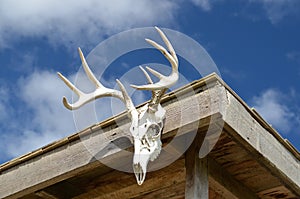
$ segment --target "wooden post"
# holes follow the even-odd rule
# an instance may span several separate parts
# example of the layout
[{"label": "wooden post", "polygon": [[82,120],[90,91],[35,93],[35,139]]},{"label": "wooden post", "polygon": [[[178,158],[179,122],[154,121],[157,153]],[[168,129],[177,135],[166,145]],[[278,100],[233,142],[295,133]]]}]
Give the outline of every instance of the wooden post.
[{"label": "wooden post", "polygon": [[199,135],[202,133],[198,132],[197,135],[189,149],[187,151],[185,155],[186,178],[185,194],[185,198],[188,199],[208,199],[209,188],[208,177],[208,161],[206,157],[205,157],[201,159],[199,157],[199,150],[203,141],[203,139],[204,135]]}]

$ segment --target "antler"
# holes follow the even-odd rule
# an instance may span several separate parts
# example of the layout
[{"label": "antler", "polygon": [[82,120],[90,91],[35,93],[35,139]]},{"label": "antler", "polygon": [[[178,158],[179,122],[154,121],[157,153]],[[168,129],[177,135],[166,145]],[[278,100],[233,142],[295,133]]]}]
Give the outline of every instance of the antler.
[{"label": "antler", "polygon": [[[124,102],[129,113],[132,117],[132,114],[136,114],[137,111],[131,99],[127,93],[122,83],[118,79],[116,80],[121,91],[104,87],[96,78],[90,69],[88,65],[80,48],[78,48],[79,53],[82,63],[84,70],[91,82],[95,84],[96,88],[94,92],[89,93],[85,93],[80,90],[73,85],[68,79],[58,72],[58,76],[62,79],[69,88],[74,91],[77,96],[79,97],[78,101],[72,104],[68,103],[66,97],[63,97],[63,103],[65,107],[71,110],[77,109],[87,103],[101,97],[114,97],[118,98]],[[172,73],[168,76],[163,75],[151,68],[147,67],[146,68],[148,71],[160,79],[157,83],[153,83],[148,73],[141,67],[140,67],[147,79],[149,83],[148,85],[143,85],[139,86],[135,85],[130,85],[134,88],[140,90],[152,90],[152,98],[150,102],[150,106],[154,108],[159,104],[161,98],[168,88],[169,88],[176,83],[179,77],[178,70],[178,59],[174,49],[170,42],[167,38],[165,34],[157,27],[155,27],[162,39],[166,45],[169,51],[167,51],[164,47],[149,39],[144,39],[149,43],[161,52],[170,62],[172,67]]]},{"label": "antler", "polygon": [[159,78],[160,79],[157,83],[153,83],[148,73],[141,67],[140,67],[148,80],[149,84],[147,85],[143,85],[139,86],[135,85],[131,85],[131,88],[132,87],[139,90],[151,90],[152,92],[152,98],[150,104],[154,105],[159,103],[160,99],[165,92],[169,88],[176,83],[179,77],[178,70],[178,59],[176,55],[175,51],[169,40],[167,38],[165,34],[157,27],[155,27],[162,39],[166,45],[169,51],[169,52],[162,46],[158,44],[152,40],[148,39],[144,39],[157,49],[168,59],[171,64],[172,68],[172,72],[169,76],[165,76],[161,74],[153,69],[147,66],[146,67],[147,70],[155,76]]},{"label": "antler", "polygon": [[94,92],[89,93],[85,93],[80,90],[73,85],[69,80],[60,73],[58,72],[58,76],[62,79],[69,88],[74,91],[75,94],[79,97],[78,101],[77,101],[73,104],[68,103],[66,97],[63,97],[63,103],[65,107],[71,110],[74,110],[79,108],[85,104],[98,98],[103,97],[114,97],[118,98],[124,102],[128,111],[132,117],[133,112],[136,112],[136,109],[131,99],[125,89],[123,85],[118,79],[116,80],[121,91],[104,87],[96,78],[90,69],[80,48],[78,48],[78,50],[82,63],[83,69],[84,67],[85,72],[90,80],[94,84],[96,88]]}]

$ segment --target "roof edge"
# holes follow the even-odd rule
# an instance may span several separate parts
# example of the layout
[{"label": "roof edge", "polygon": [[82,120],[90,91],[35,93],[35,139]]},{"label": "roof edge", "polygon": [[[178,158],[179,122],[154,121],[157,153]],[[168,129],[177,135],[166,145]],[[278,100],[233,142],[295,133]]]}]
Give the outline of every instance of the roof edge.
[{"label": "roof edge", "polygon": [[[184,95],[191,87],[195,90],[201,88],[201,87],[206,88],[210,83],[218,82],[222,85],[242,104],[251,115],[253,117],[269,132],[290,152],[300,161],[300,154],[294,146],[286,139],[285,139],[272,127],[253,109],[252,109],[243,101],[241,97],[236,94],[223,80],[222,78],[215,73],[208,74],[209,75],[198,80],[196,80],[184,86],[166,94],[162,99],[162,103],[169,101],[179,95]],[[45,146],[4,163],[0,165],[0,174],[4,171],[9,169],[24,162],[62,146],[74,141],[78,140],[81,136],[95,132],[98,128],[104,128],[109,126],[115,124],[115,120],[128,118],[125,111],[116,116],[107,119],[91,126],[81,131],[51,143]],[[148,102],[144,102],[136,107],[140,107]]]}]

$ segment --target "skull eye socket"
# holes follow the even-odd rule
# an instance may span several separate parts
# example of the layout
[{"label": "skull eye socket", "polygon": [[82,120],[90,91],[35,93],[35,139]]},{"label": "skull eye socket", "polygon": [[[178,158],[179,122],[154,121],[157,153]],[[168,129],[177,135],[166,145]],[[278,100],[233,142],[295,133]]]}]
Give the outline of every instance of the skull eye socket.
[{"label": "skull eye socket", "polygon": [[161,127],[160,126],[156,124],[152,124],[149,128],[148,131],[149,129],[149,133],[150,137],[155,138],[156,138],[160,135],[161,129]]}]

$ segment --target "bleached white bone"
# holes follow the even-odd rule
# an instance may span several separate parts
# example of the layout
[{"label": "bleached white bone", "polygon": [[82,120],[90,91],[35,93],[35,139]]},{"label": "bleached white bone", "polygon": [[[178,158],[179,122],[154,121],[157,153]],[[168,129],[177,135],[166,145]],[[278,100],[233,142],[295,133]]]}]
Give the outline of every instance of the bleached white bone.
[{"label": "bleached white bone", "polygon": [[145,75],[149,84],[140,86],[130,85],[134,88],[141,90],[150,90],[152,93],[152,98],[149,103],[146,104],[138,110],[135,107],[124,86],[118,79],[116,81],[121,91],[104,87],[96,78],[89,67],[80,48],[78,49],[84,70],[89,79],[95,86],[95,90],[90,93],[85,93],[74,86],[68,79],[58,72],[58,75],[71,90],[78,96],[78,100],[72,104],[67,101],[66,97],[63,97],[63,103],[66,108],[73,110],[80,108],[81,106],[98,98],[105,97],[116,97],[124,102],[131,121],[130,131],[134,142],[134,148],[133,169],[138,184],[140,185],[144,182],[146,175],[148,162],[156,159],[160,153],[162,144],[161,141],[161,135],[164,124],[165,115],[165,111],[160,104],[161,98],[168,88],[177,82],[178,78],[178,59],[174,50],[171,44],[163,32],[159,28],[155,27],[169,50],[169,53],[164,47],[149,39],[145,40],[161,52],[170,61],[173,70],[169,76],[165,76],[154,70],[148,67],[145,68],[151,73],[159,78],[159,82],[154,83],[146,70],[140,67],[142,71]]}]

